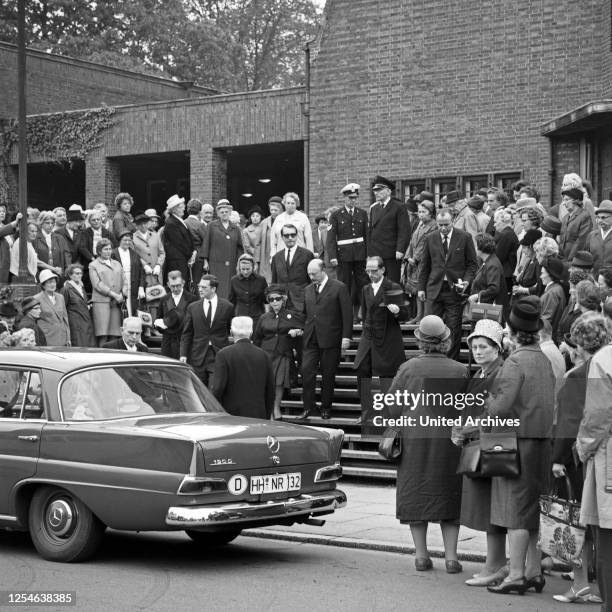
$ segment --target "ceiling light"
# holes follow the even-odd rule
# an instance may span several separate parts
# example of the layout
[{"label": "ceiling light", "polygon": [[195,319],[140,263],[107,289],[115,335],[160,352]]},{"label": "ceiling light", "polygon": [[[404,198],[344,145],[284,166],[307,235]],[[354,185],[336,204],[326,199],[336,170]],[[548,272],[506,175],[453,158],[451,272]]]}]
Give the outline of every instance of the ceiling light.
[{"label": "ceiling light", "polygon": [[251,193],[242,193],[241,196],[247,198],[249,198],[253,196],[253,194]]},{"label": "ceiling light", "polygon": [[261,178],[263,179],[258,179],[258,182],[265,184],[272,182],[270,178]]}]

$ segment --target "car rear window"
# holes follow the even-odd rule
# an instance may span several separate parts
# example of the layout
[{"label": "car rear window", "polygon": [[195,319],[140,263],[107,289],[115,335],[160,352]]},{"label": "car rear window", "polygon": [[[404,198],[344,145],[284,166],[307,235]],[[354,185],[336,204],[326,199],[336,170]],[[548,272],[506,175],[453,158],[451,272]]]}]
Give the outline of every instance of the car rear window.
[{"label": "car rear window", "polygon": [[81,371],[68,376],[62,382],[60,388],[60,401],[64,419],[70,421],[99,420],[148,416],[157,414],[223,412],[222,408],[215,398],[190,369],[183,367],[144,365],[133,365],[105,367]]}]

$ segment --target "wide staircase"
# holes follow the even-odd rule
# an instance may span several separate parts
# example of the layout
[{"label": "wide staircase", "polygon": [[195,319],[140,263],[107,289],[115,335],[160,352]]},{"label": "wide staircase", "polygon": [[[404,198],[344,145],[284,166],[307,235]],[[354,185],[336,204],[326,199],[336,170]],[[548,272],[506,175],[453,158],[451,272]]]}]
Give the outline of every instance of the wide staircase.
[{"label": "wide staircase", "polygon": [[[354,325],[351,347],[343,356],[337,373],[334,400],[330,419],[323,420],[318,412],[312,413],[307,419],[301,420],[297,416],[305,410],[302,401],[302,388],[298,386],[288,391],[281,405],[284,420],[302,424],[338,428],[344,430],[345,434],[342,455],[342,463],[345,475],[390,480],[396,479],[396,467],[384,459],[377,451],[380,435],[366,435],[362,432],[361,415],[361,408],[358,396],[357,379],[353,369],[353,365],[362,331],[362,325]],[[414,335],[415,325],[402,325],[405,352],[407,360],[418,354],[417,342]],[[464,325],[460,362],[469,363],[469,352],[466,339],[471,329],[469,325]],[[320,376],[317,376],[317,402],[320,394]],[[372,380],[372,392],[377,391],[377,379]]]}]

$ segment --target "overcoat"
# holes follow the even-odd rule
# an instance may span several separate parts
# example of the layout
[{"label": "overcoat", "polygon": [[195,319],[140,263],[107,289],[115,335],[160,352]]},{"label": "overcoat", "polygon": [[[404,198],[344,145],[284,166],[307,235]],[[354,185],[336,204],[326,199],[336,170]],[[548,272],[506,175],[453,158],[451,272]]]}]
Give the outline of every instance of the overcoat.
[{"label": "overcoat", "polygon": [[86,294],[82,295],[70,282],[66,282],[60,292],[64,298],[69,321],[71,344],[74,347],[96,347],[96,342],[94,332],[92,316],[88,304]]},{"label": "overcoat", "polygon": [[230,222],[226,229],[219,219],[215,219],[209,223],[202,249],[203,257],[208,260],[210,273],[214,275],[219,282],[217,289],[217,296],[227,299],[230,291],[230,279],[235,273],[238,258],[243,252],[242,230]]},{"label": "overcoat", "polygon": [[55,292],[55,304],[52,303],[46,292],[42,291],[34,296],[41,305],[41,316],[38,323],[45,336],[46,340],[48,346],[68,346],[70,342],[70,330],[68,316],[66,309],[64,298],[61,294]]}]

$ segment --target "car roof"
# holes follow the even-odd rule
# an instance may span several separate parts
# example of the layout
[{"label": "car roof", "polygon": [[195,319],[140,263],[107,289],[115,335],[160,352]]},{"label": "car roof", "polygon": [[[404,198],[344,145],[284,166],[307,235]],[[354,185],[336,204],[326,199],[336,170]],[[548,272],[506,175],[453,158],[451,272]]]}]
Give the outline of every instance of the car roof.
[{"label": "car roof", "polygon": [[137,364],[149,363],[186,366],[179,361],[151,353],[93,348],[45,347],[41,347],[33,349],[12,348],[0,349],[0,363],[6,365],[49,369],[64,373],[85,367],[94,366]]}]

